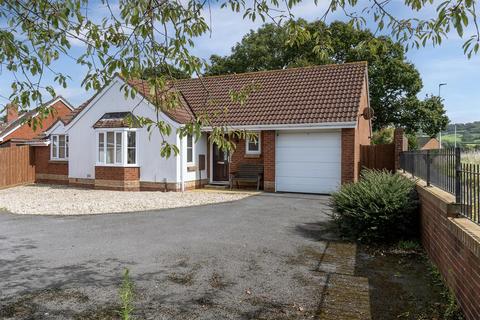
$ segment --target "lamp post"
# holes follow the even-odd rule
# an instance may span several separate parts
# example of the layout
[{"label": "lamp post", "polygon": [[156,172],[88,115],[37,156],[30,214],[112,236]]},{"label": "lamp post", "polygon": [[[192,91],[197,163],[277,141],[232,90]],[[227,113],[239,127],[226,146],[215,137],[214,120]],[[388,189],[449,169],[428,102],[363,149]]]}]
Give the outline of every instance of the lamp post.
[{"label": "lamp post", "polygon": [[446,86],[448,84],[446,83],[440,83],[438,86],[438,97],[441,98],[441,88],[442,86]]},{"label": "lamp post", "polygon": [[[441,101],[441,88],[442,86],[446,86],[448,84],[446,83],[440,83],[438,86],[438,96]],[[442,134],[440,130],[439,135],[439,139],[440,149],[442,149]],[[456,135],[455,134],[455,139],[456,139]],[[456,140],[455,141],[456,144]]]}]

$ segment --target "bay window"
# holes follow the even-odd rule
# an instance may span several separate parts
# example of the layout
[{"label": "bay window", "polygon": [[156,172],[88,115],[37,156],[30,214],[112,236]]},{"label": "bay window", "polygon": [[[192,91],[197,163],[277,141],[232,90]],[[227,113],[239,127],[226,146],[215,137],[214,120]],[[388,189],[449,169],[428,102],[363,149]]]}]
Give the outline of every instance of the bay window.
[{"label": "bay window", "polygon": [[62,134],[58,134],[56,135],[52,135],[51,138],[51,159],[54,160],[67,160],[69,151],[68,148],[68,135]]},{"label": "bay window", "polygon": [[137,136],[136,131],[129,129],[116,129],[114,130],[103,130],[97,132],[97,165],[116,166],[122,166],[137,165],[137,148],[136,150],[137,142],[136,140]]}]

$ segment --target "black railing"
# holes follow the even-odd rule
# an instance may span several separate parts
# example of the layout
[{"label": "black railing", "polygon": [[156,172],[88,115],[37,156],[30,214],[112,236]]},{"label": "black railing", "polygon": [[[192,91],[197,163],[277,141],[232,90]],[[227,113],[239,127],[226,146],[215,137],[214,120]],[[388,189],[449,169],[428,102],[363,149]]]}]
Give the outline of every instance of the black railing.
[{"label": "black railing", "polygon": [[460,177],[461,184],[460,189],[461,199],[459,203],[461,204],[461,212],[464,216],[480,225],[480,165],[476,164],[463,163],[461,164]]},{"label": "black railing", "polygon": [[456,203],[460,205],[461,214],[478,224],[480,221],[480,165],[464,163],[461,162],[461,148],[453,149],[424,150],[418,151],[408,151],[400,153],[400,168],[407,172],[411,173],[413,177],[417,177],[426,181],[428,187],[432,185],[450,193],[455,196]]}]

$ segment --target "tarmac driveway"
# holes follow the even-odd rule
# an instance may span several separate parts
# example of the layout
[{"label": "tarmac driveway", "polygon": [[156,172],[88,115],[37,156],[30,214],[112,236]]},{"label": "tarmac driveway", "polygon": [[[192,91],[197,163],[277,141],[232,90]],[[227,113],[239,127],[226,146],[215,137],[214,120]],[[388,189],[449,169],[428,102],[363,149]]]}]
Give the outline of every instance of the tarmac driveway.
[{"label": "tarmac driveway", "polygon": [[[285,194],[262,194],[227,203],[140,213],[85,216],[32,216],[0,214],[0,318],[29,319],[116,319],[119,301],[118,293],[124,268],[129,268],[136,287],[135,314],[140,319],[300,319],[332,315],[334,319],[369,319],[368,279],[354,276],[356,245],[332,241],[334,235],[329,232],[329,197]],[[348,297],[342,297],[337,288],[348,288]]]}]

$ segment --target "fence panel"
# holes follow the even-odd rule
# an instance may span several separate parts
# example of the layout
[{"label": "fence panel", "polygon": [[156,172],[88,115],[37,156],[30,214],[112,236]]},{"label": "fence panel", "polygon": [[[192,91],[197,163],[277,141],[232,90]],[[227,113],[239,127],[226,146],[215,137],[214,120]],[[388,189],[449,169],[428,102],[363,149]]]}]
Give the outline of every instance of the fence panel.
[{"label": "fence panel", "polygon": [[360,153],[360,157],[361,167],[364,168],[383,170],[384,169],[394,171],[395,161],[395,144],[381,144],[379,145],[369,145],[361,146]]},{"label": "fence panel", "polygon": [[0,148],[0,188],[4,188],[24,184],[33,183],[35,180],[35,168],[33,156],[33,150],[28,146],[15,146],[13,147]]}]

